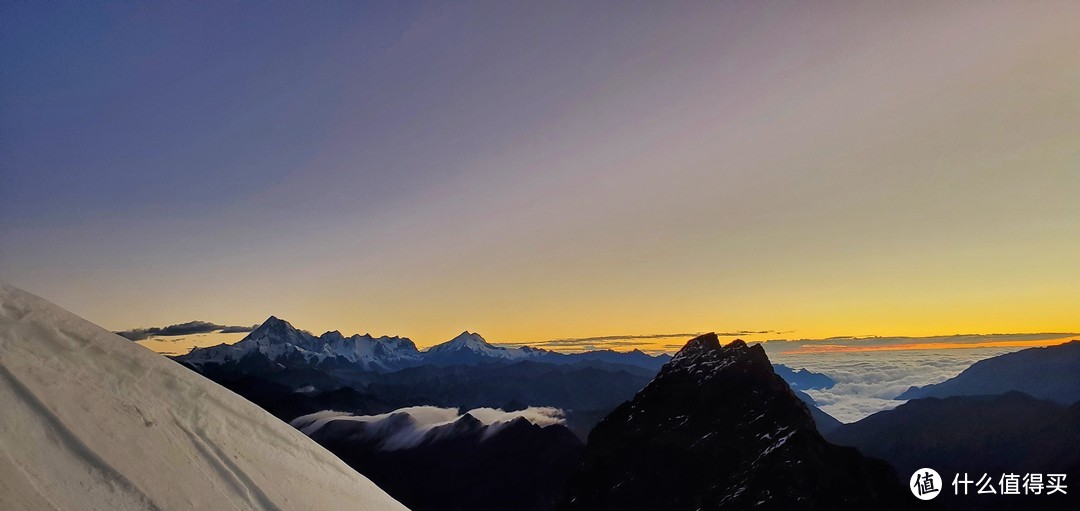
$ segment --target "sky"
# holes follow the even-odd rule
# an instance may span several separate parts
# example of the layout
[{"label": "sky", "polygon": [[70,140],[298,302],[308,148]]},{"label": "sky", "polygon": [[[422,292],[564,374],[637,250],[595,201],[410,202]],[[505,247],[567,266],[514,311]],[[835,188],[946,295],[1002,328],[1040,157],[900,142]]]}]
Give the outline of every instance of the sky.
[{"label": "sky", "polygon": [[175,2],[171,3],[3,2],[0,15],[0,277],[115,331],[199,322],[245,328],[275,314],[308,331],[404,335],[427,347],[469,329],[506,344],[616,336],[651,348],[697,331],[746,332],[749,339],[1080,332],[1080,33],[1080,4],[1073,2],[369,2]]}]

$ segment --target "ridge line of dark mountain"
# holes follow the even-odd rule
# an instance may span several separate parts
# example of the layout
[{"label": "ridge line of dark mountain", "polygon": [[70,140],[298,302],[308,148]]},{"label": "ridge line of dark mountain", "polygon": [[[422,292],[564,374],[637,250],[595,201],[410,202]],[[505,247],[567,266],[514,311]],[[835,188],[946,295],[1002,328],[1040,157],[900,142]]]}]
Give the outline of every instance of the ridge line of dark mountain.
[{"label": "ridge line of dark mountain", "polygon": [[996,395],[1011,391],[1018,391],[1043,399],[1050,399],[1067,405],[1080,400],[1080,340],[1073,340],[1068,342],[1052,346],[1029,348],[977,361],[956,376],[939,383],[922,386],[912,386],[895,398],[899,400],[967,395]]},{"label": "ridge line of dark mountain", "polygon": [[[1001,394],[918,398],[824,433],[828,441],[857,448],[868,455],[888,461],[898,470],[902,483],[907,481],[906,476],[923,467],[933,467],[949,482],[953,474],[968,473],[978,478],[980,474],[1077,473],[1080,469],[1080,401],[1067,405],[1015,391]],[[965,498],[945,491],[938,500],[945,508],[959,510],[1050,509],[1080,509],[1080,493],[1048,500],[1041,495],[981,495],[977,498]]]}]

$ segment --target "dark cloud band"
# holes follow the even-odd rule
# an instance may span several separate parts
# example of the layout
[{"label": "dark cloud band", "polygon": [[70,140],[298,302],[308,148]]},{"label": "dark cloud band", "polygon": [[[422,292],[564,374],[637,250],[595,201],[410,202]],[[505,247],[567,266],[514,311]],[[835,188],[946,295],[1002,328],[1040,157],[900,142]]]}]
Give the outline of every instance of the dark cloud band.
[{"label": "dark cloud band", "polygon": [[243,333],[252,331],[257,325],[248,327],[242,326],[227,326],[204,321],[191,321],[189,322],[160,327],[141,328],[115,332],[119,335],[133,341],[138,341],[153,337],[167,337],[200,334],[217,332],[224,333]]}]

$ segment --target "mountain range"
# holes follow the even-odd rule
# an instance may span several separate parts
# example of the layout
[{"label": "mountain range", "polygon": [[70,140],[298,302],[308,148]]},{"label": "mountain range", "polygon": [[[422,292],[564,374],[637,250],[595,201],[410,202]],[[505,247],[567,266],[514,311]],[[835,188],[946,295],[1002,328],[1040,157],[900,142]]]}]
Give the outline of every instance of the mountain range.
[{"label": "mountain range", "polygon": [[[304,431],[409,506],[418,509],[454,509],[462,501],[477,509],[548,509],[580,461],[585,450],[581,445],[596,423],[613,415],[621,404],[637,398],[682,366],[693,349],[683,348],[681,363],[670,357],[653,357],[640,352],[620,353],[605,351],[565,356],[531,348],[506,348],[489,344],[481,336],[469,332],[422,352],[394,337],[394,344],[409,347],[393,354],[396,360],[409,360],[398,369],[373,357],[351,359],[346,355],[360,351],[322,339],[339,339],[332,333],[316,337],[297,330],[286,322],[273,318],[232,348],[218,347],[199,350],[177,360],[241,394]],[[873,463],[855,468],[861,458],[852,450],[826,446],[817,431],[827,431],[841,424],[816,408],[810,396],[790,388],[776,373],[787,374],[800,388],[827,388],[836,383],[824,375],[772,365],[758,345],[750,349],[740,341],[736,344],[762,354],[750,364],[768,380],[777,379],[787,402],[782,420],[803,431],[797,438],[801,450],[808,442],[815,458],[828,451],[828,461],[851,471],[854,481],[874,486],[867,477],[895,486],[893,475],[882,478],[877,470],[888,470],[888,466]],[[530,407],[555,407],[566,419],[544,427],[517,422],[513,435],[491,434],[487,425],[477,423],[468,413],[429,430],[420,442],[403,449],[385,449],[386,434],[396,438],[417,429],[407,411],[419,409],[491,409],[518,410]],[[759,413],[761,404],[755,400],[760,389],[728,390],[739,398],[727,410],[753,407],[740,413]],[[687,411],[688,415],[706,414],[703,420],[720,420],[711,404]],[[772,444],[747,444],[747,448],[768,450]],[[516,453],[512,464],[496,453]],[[681,455],[697,449],[684,446],[673,451]],[[495,488],[516,487],[518,491],[505,493]],[[703,375],[716,386],[726,384]],[[478,467],[472,457],[487,460]],[[811,435],[817,440],[803,440],[803,435]],[[381,353],[373,348],[362,353]]]},{"label": "mountain range", "polygon": [[253,365],[259,360],[267,360],[286,367],[343,368],[369,372],[389,372],[423,365],[446,366],[521,361],[525,360],[557,364],[572,364],[580,362],[604,362],[631,365],[657,371],[670,357],[666,355],[649,355],[638,350],[623,353],[607,350],[568,354],[528,346],[518,347],[497,346],[489,343],[479,334],[466,331],[448,341],[422,351],[408,338],[389,336],[373,337],[367,334],[346,337],[336,330],[316,336],[296,328],[285,321],[272,316],[237,343],[195,349],[175,359],[189,366],[244,364]]},{"label": "mountain range", "polygon": [[[409,338],[362,335],[344,336],[335,330],[316,336],[296,328],[285,321],[272,316],[237,343],[196,349],[174,359],[261,405],[287,422],[302,414],[328,409],[320,407],[331,403],[342,407],[337,409],[359,414],[377,414],[412,406],[516,408],[526,406],[550,406],[565,410],[568,427],[583,439],[598,420],[646,385],[671,357],[665,354],[651,356],[638,350],[623,352],[604,350],[567,354],[531,347],[508,347],[489,344],[481,335],[467,331],[446,342],[421,352]],[[836,383],[824,375],[777,365],[776,372],[788,375],[796,388],[827,388]],[[817,408],[810,397],[800,392],[823,431],[840,423]]]},{"label": "mountain range", "polygon": [[[384,373],[428,365],[441,367],[529,361],[565,365],[594,362],[634,366],[656,372],[672,357],[666,354],[650,355],[636,349],[623,353],[609,349],[572,353],[563,353],[528,346],[510,347],[491,344],[479,334],[466,331],[443,343],[421,350],[409,338],[394,336],[373,337],[369,334],[345,336],[338,331],[330,331],[318,336],[296,328],[286,321],[271,316],[237,343],[198,348],[174,359],[191,367],[242,365],[253,367],[264,365],[294,368],[349,369],[366,372]],[[803,369],[796,370],[776,363],[773,368],[796,390],[828,389],[836,382],[826,375]]]},{"label": "mountain range", "polygon": [[804,368],[795,370],[782,364],[773,364],[774,371],[790,385],[792,389],[798,391],[814,389],[828,389],[833,387],[837,382],[825,374],[810,371]]}]

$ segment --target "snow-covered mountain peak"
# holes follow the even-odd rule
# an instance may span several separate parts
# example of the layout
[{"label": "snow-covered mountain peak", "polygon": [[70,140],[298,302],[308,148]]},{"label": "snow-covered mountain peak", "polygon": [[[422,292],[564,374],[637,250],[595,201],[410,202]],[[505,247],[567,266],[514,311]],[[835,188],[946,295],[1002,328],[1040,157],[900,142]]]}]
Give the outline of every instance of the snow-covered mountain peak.
[{"label": "snow-covered mountain peak", "polygon": [[298,330],[290,324],[290,323],[275,316],[270,316],[251,333],[259,332],[261,334],[267,334],[273,332],[286,332],[292,330]]},{"label": "snow-covered mountain peak", "polygon": [[270,317],[238,343],[245,343],[263,346],[282,344],[291,344],[306,349],[314,348],[314,338],[310,333],[298,329],[289,323],[274,316]]},{"label": "snow-covered mountain peak", "polygon": [[454,338],[447,342],[432,348],[447,349],[468,349],[474,351],[478,351],[487,348],[494,348],[480,334],[465,331]]},{"label": "snow-covered mountain peak", "polygon": [[206,364],[231,364],[249,360],[255,364],[274,363],[312,367],[327,363],[341,363],[354,364],[365,370],[387,371],[394,370],[418,364],[421,356],[414,343],[406,338],[384,336],[375,338],[368,334],[346,337],[338,330],[329,331],[317,337],[296,328],[286,321],[273,316],[234,345],[224,344],[206,348],[197,348],[177,359],[192,366],[200,367]]},{"label": "snow-covered mountain peak", "polygon": [[466,331],[448,341],[429,348],[424,354],[426,358],[436,363],[471,363],[481,359],[518,359],[539,356],[546,352],[533,349],[513,348],[491,345],[480,334]]},{"label": "snow-covered mountain peak", "polygon": [[565,364],[586,361],[623,363],[656,369],[665,361],[666,357],[652,357],[638,350],[623,353],[607,350],[578,354],[563,354],[530,346],[510,347],[491,344],[478,333],[467,330],[447,341],[421,352],[409,338],[394,336],[373,337],[369,334],[346,336],[336,329],[316,337],[276,317],[272,316],[237,343],[196,349],[176,359],[201,371],[211,365],[243,365],[245,371],[278,370],[285,368],[317,368],[329,364],[336,368],[388,372],[428,364],[440,366],[515,362],[521,360]]}]

